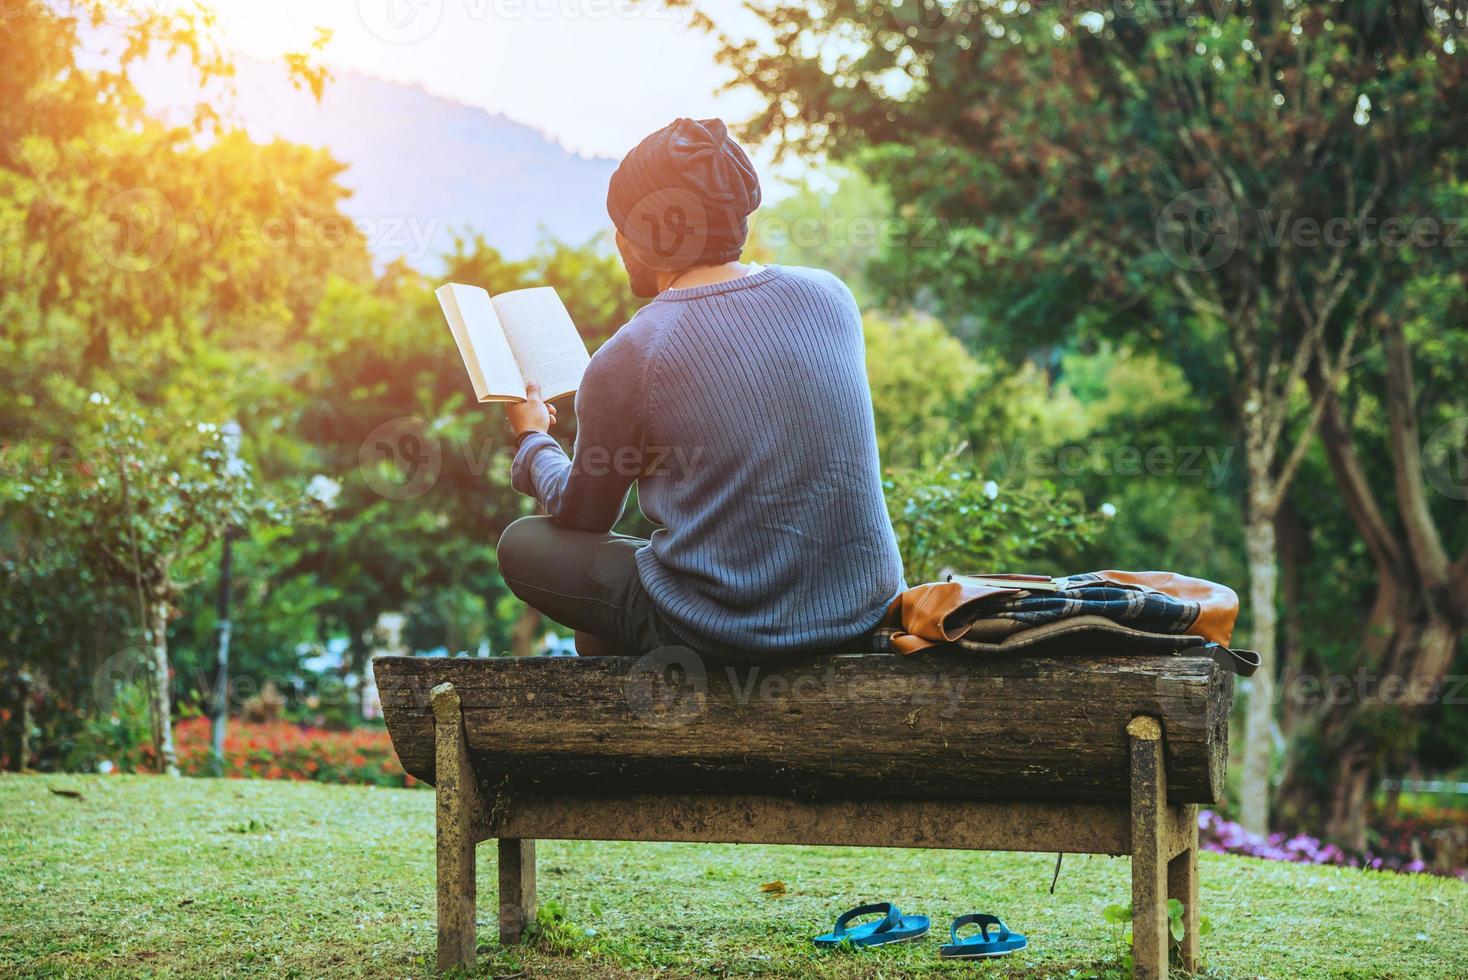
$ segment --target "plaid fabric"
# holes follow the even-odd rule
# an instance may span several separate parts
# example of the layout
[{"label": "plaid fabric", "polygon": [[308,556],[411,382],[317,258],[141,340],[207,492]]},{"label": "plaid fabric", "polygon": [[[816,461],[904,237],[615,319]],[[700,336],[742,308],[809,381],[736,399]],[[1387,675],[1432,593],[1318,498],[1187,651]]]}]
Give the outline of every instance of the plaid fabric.
[{"label": "plaid fabric", "polygon": [[[975,603],[969,611],[974,618],[961,638],[945,647],[982,655],[1087,653],[1122,655],[1204,653],[1238,676],[1251,677],[1260,665],[1257,653],[1233,649],[1193,632],[1203,610],[1200,603],[1136,586],[1115,584],[1092,572],[1064,577],[1061,591],[997,597]],[[911,653],[912,649],[898,650],[892,639],[906,636],[900,627],[882,626],[871,637],[876,652]]]},{"label": "plaid fabric", "polygon": [[[974,606],[968,631],[956,644],[959,648],[988,649],[1009,639],[1012,646],[1024,645],[1026,632],[1085,617],[1092,624],[1117,626],[1137,634],[1151,634],[1158,642],[1168,643],[1167,637],[1187,638],[1174,646],[1182,647],[1203,642],[1189,632],[1201,613],[1199,603],[1136,587],[1109,583],[1093,573],[1081,573],[1058,580],[1065,585],[1060,591],[1027,593],[1015,596],[997,596]],[[892,650],[891,637],[902,630],[884,626],[875,636],[877,650]]]},{"label": "plaid fabric", "polygon": [[1168,634],[1187,634],[1198,619],[1200,604],[1160,593],[1106,583],[1092,572],[1062,578],[1064,585],[1061,591],[998,598],[991,604],[986,603],[981,614],[983,619],[1011,620],[1025,627],[1041,625],[1076,616],[1095,615],[1143,631]]}]

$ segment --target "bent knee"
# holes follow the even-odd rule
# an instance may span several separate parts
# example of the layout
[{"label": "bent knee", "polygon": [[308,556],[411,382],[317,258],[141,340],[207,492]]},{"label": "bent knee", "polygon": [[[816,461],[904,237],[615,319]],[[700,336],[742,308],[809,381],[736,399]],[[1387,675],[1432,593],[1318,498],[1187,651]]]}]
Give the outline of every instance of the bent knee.
[{"label": "bent knee", "polygon": [[542,515],[521,517],[510,524],[502,533],[496,548],[497,560],[501,574],[506,580],[517,579],[522,581],[533,577],[533,563],[537,555],[542,554],[546,534],[552,523],[549,517]]}]

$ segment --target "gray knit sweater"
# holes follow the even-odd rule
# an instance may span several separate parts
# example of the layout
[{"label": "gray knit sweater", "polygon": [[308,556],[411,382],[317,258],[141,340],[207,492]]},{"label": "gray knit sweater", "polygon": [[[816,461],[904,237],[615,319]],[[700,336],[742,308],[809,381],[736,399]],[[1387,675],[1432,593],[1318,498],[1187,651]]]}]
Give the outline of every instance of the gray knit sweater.
[{"label": "gray knit sweater", "polygon": [[637,557],[642,584],[662,615],[688,645],[707,650],[771,653],[840,644],[875,627],[891,599],[905,587],[896,540],[884,505],[859,311],[848,288],[828,272],[770,266],[737,280],[663,292],[595,352],[576,398],[578,429],[573,459],[548,435],[534,434],[523,440],[513,466],[514,487],[537,498],[559,525],[605,532],[617,521],[634,481],[641,509],[659,527]]}]

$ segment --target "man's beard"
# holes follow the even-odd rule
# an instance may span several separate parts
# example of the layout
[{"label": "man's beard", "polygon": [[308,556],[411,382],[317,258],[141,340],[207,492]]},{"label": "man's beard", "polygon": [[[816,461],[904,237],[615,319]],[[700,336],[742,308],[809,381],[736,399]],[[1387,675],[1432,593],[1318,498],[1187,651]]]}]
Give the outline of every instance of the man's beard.
[{"label": "man's beard", "polygon": [[640,264],[629,264],[624,262],[628,275],[631,290],[636,297],[645,299],[655,297],[659,292],[657,277],[654,271],[647,267]]},{"label": "man's beard", "polygon": [[618,251],[628,276],[631,290],[636,297],[645,299],[655,297],[659,291],[656,272],[623,247],[618,241]]}]

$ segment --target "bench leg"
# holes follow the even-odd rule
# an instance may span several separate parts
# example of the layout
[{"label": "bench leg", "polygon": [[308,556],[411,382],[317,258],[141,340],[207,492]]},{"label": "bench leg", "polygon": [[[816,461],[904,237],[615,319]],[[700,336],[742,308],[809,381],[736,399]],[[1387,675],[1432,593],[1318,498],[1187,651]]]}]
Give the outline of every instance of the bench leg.
[{"label": "bench leg", "polygon": [[534,840],[500,839],[498,845],[499,891],[499,940],[502,945],[510,945],[519,942],[526,927],[536,920],[536,864]]},{"label": "bench leg", "polygon": [[434,688],[431,697],[435,720],[435,765],[437,852],[437,915],[438,919],[437,966],[441,972],[456,968],[473,971],[476,949],[476,838],[474,833],[478,795],[475,779],[468,760],[458,694],[449,683]]},{"label": "bench leg", "polygon": [[1165,898],[1168,886],[1168,864],[1164,840],[1167,817],[1165,773],[1163,763],[1161,726],[1155,718],[1141,716],[1132,720],[1127,729],[1130,739],[1133,942],[1133,976],[1138,980],[1166,980],[1168,973],[1168,924]]},{"label": "bench leg", "polygon": [[1179,819],[1183,821],[1186,849],[1172,858],[1167,866],[1167,897],[1184,903],[1183,923],[1186,932],[1181,947],[1181,967],[1188,974],[1196,973],[1199,967],[1200,946],[1199,942],[1198,841],[1197,805],[1180,806],[1181,813]]}]

